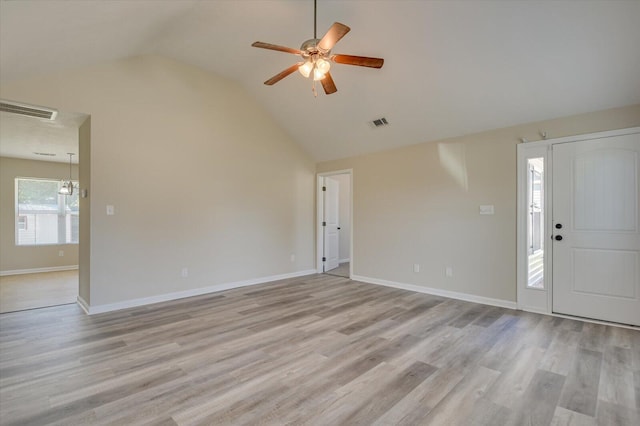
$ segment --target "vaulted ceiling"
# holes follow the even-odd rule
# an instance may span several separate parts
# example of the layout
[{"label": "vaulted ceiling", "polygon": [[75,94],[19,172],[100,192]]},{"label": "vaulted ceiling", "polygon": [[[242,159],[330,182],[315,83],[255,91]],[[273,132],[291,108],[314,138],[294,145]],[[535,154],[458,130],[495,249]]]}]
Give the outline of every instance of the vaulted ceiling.
[{"label": "vaulted ceiling", "polygon": [[[160,54],[202,67],[240,83],[317,161],[346,157],[389,148],[478,132],[517,124],[640,103],[640,1],[518,1],[318,0],[318,34],[323,34],[335,20],[352,27],[333,52],[385,58],[384,67],[379,70],[334,64],[331,71],[338,89],[337,94],[312,96],[310,81],[295,73],[270,88],[261,83],[298,60],[294,55],[252,48],[251,43],[258,40],[297,48],[313,35],[313,0],[116,0],[108,1],[92,0],[0,1],[0,79],[1,83],[143,54]],[[391,125],[375,129],[368,122],[385,116]]]}]

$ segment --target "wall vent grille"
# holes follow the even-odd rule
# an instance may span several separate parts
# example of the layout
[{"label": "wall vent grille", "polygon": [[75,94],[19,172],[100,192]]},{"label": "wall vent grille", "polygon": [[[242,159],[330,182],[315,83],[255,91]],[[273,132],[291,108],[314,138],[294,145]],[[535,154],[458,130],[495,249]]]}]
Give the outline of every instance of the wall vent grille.
[{"label": "wall vent grille", "polygon": [[383,117],[382,118],[376,119],[371,122],[371,124],[375,127],[380,127],[389,125],[389,123],[387,119]]},{"label": "wall vent grille", "polygon": [[17,103],[3,100],[4,101],[0,101],[0,111],[5,112],[12,113],[20,115],[33,117],[45,119],[50,120],[54,120],[57,115],[57,111],[52,109],[44,108],[31,105]]}]

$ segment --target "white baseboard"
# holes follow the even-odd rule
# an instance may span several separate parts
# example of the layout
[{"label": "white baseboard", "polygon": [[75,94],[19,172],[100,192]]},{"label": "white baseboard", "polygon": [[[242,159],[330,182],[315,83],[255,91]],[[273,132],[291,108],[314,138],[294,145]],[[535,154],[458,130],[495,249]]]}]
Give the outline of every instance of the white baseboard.
[{"label": "white baseboard", "polygon": [[80,296],[78,294],[77,299],[77,303],[82,309],[86,314],[89,314],[89,306],[87,302]]},{"label": "white baseboard", "polygon": [[10,270],[0,271],[0,276],[18,275],[25,274],[39,273],[50,272],[64,271],[73,270],[77,270],[79,265],[68,265],[66,266],[51,267],[37,268],[26,269],[16,270]]},{"label": "white baseboard", "polygon": [[345,258],[347,259],[340,259],[339,262],[340,264],[350,262],[350,258]]},{"label": "white baseboard", "polygon": [[514,302],[463,293],[433,288],[414,285],[367,277],[354,275],[350,279],[357,281],[412,291],[422,293],[450,298],[487,305],[496,306],[511,309],[516,309],[516,302]]},{"label": "white baseboard", "polygon": [[522,305],[517,307],[518,310],[534,313],[546,315],[550,314],[547,310],[536,307],[526,306],[527,305]]},{"label": "white baseboard", "polygon": [[284,274],[258,278],[242,281],[221,284],[205,287],[170,293],[154,296],[123,301],[110,304],[98,305],[93,306],[89,305],[82,299],[78,296],[78,304],[90,315],[115,311],[135,307],[185,298],[253,285],[314,274],[317,272],[314,268],[307,270]]}]

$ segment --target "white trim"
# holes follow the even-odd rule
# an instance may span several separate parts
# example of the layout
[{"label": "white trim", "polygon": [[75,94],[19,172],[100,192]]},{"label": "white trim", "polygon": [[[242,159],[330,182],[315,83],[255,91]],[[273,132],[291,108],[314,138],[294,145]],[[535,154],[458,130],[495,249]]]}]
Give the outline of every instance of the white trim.
[{"label": "white trim", "polygon": [[525,306],[519,303],[517,309],[522,311],[534,313],[548,315],[552,315],[554,314],[547,311],[547,310],[532,306]]},{"label": "white trim", "polygon": [[543,268],[545,276],[544,286],[547,293],[546,309],[547,313],[551,313],[553,309],[553,252],[554,246],[551,237],[554,233],[553,222],[553,169],[554,165],[553,150],[553,145],[547,145],[547,150],[545,168],[545,179],[544,183],[545,187],[545,210],[547,213],[545,217],[545,238],[549,237],[543,257]]},{"label": "white trim", "polygon": [[87,314],[91,313],[90,312],[89,304],[80,296],[78,294],[77,299],[76,303],[80,306],[80,308]]},{"label": "white trim", "polygon": [[[550,301],[548,297],[551,293],[551,266],[553,244],[548,240],[552,227],[552,205],[551,201],[552,163],[551,155],[549,151],[550,145],[534,143],[517,144],[517,206],[516,259],[516,297],[518,309],[526,309],[538,312],[549,312]],[[543,158],[544,164],[544,225],[543,230],[544,246],[543,269],[544,267],[543,289],[532,288],[528,287],[528,259],[527,230],[528,204],[527,196],[528,162],[529,158]]]},{"label": "white trim", "polygon": [[350,258],[345,258],[347,259],[340,259],[339,262],[340,264],[350,262]]},{"label": "white trim", "polygon": [[68,265],[66,266],[50,267],[13,270],[0,271],[0,276],[18,275],[25,274],[39,273],[50,272],[64,271],[73,270],[77,270],[79,265]]},{"label": "white trim", "polygon": [[324,205],[323,192],[321,189],[324,183],[324,176],[319,174],[317,175],[316,198],[317,198],[316,203],[317,208],[316,217],[316,273],[323,273],[323,264],[322,260],[323,250],[323,230],[321,224],[324,215],[323,213]]},{"label": "white trim", "polygon": [[78,297],[78,302],[83,309],[90,315],[115,311],[135,307],[174,300],[238,288],[291,278],[309,275],[317,273],[315,269],[307,270],[240,281],[221,284],[205,287],[170,293],[148,297],[128,300],[109,304],[91,306],[87,305],[85,301]]},{"label": "white trim", "polygon": [[[345,169],[341,170],[317,173],[317,183],[316,192],[317,196],[316,229],[316,273],[323,273],[323,264],[322,260],[323,248],[323,231],[322,222],[324,206],[323,192],[321,188],[324,182],[324,177],[337,175],[348,174],[350,178],[350,248],[349,259],[353,259],[354,245],[354,239],[353,234],[354,228],[353,224],[354,212],[353,208],[354,206],[353,200],[354,188],[354,178],[353,169]],[[353,274],[353,262],[351,262],[349,268],[349,272],[350,278]],[[338,262],[343,264],[343,261]]]},{"label": "white trim", "polygon": [[578,321],[609,326],[622,328],[640,331],[640,326],[637,326],[605,321],[583,317],[580,317],[563,314],[542,311],[538,309],[532,308],[523,307],[521,310],[538,314],[546,315],[554,317],[569,319],[573,320]]},{"label": "white trim", "polygon": [[479,296],[470,294],[439,289],[402,283],[363,276],[353,275],[350,279],[357,281],[411,291],[450,298],[487,305],[496,306],[516,310],[516,302]]},{"label": "white trim", "polygon": [[531,146],[544,146],[563,143],[581,141],[619,136],[631,134],[640,133],[640,127],[631,127],[633,128],[628,128],[585,134],[574,135],[565,137],[535,141],[526,142],[518,145]]}]

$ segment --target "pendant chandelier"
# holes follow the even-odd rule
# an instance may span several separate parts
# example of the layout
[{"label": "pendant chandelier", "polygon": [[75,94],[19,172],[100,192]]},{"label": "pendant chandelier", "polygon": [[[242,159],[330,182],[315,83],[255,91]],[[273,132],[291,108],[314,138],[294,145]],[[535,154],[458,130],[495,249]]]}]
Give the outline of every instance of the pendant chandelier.
[{"label": "pendant chandelier", "polygon": [[67,153],[69,156],[69,180],[67,181],[62,181],[62,186],[59,191],[58,193],[61,195],[72,195],[73,193],[74,188],[72,180],[72,156],[76,154],[72,153]]}]

